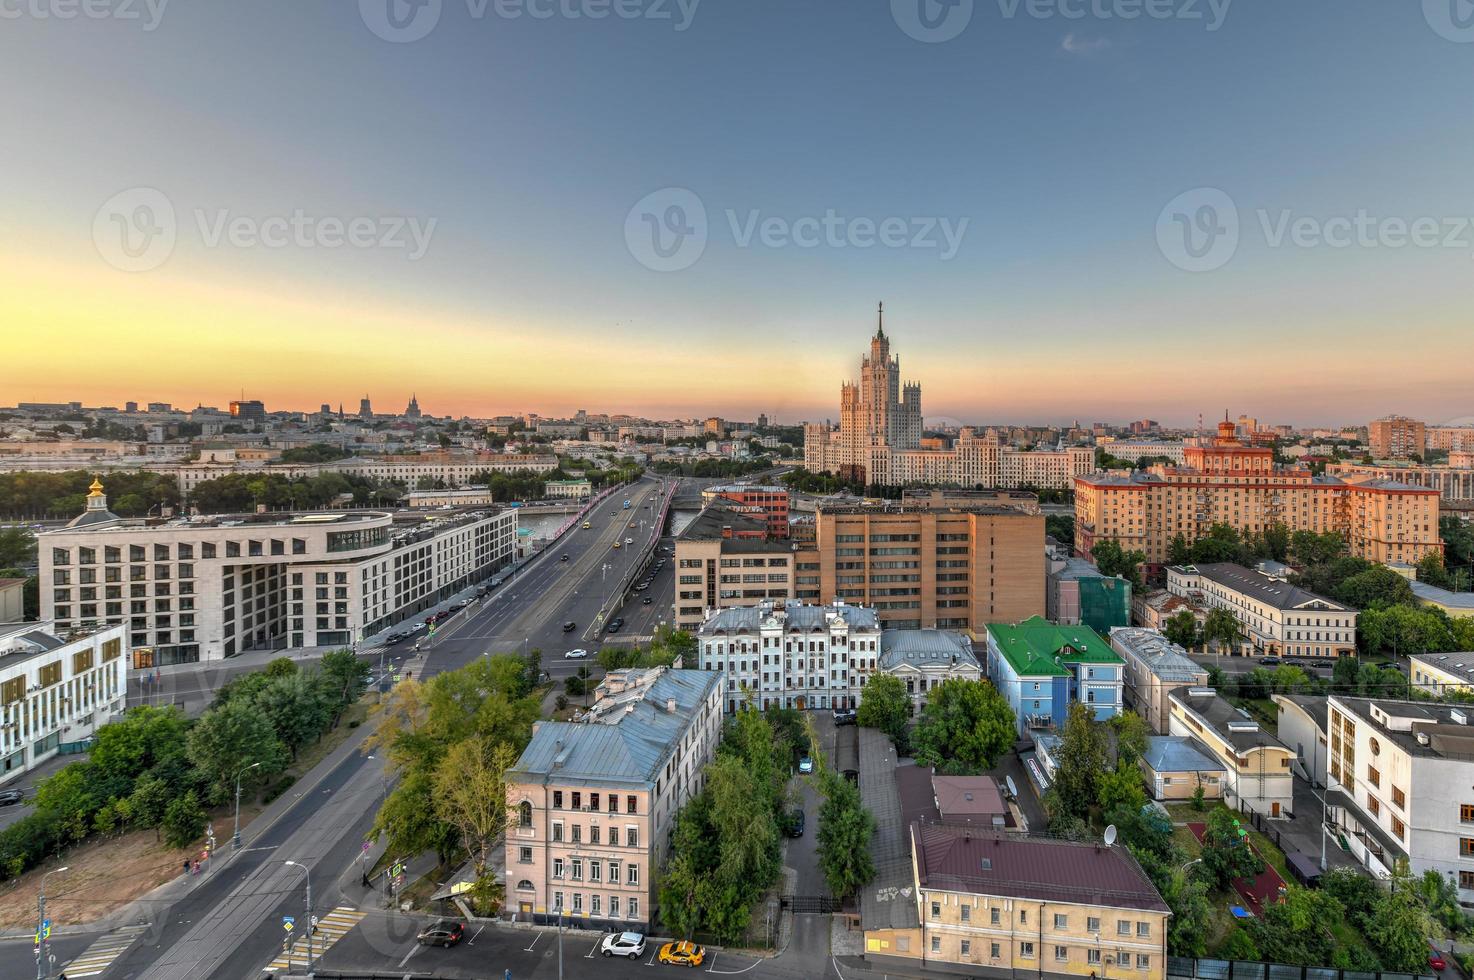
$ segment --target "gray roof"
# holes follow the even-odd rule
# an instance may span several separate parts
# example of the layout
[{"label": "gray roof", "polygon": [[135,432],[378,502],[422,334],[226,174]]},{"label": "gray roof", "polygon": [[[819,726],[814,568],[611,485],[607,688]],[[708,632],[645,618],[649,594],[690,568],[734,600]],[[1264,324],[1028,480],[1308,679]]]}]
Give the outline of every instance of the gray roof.
[{"label": "gray roof", "polygon": [[852,629],[878,629],[877,613],[872,609],[848,604],[808,605],[796,600],[786,600],[781,604],[766,602],[723,609],[716,613],[701,626],[699,632],[704,635],[716,632],[746,630],[756,633],[770,616],[778,615],[786,631],[827,631],[831,616],[838,616]]},{"label": "gray roof", "polygon": [[1412,581],[1410,585],[1415,596],[1420,600],[1453,608],[1468,609],[1474,609],[1474,593],[1457,593],[1422,582]]},{"label": "gray roof", "polygon": [[1167,736],[1153,736],[1148,739],[1147,750],[1142,760],[1155,772],[1162,773],[1200,771],[1226,771],[1224,766],[1217,762],[1208,749],[1195,739],[1189,737]]},{"label": "gray roof", "polygon": [[[728,507],[717,501],[705,507],[679,534],[679,540],[721,540],[723,550],[754,550],[771,551],[792,550],[788,542],[774,542],[765,539],[768,529],[767,520],[757,520]],[[761,532],[765,538],[723,538],[723,528],[730,528],[734,531],[752,533]]]},{"label": "gray roof", "polygon": [[1188,688],[1171,692],[1169,697],[1189,708],[1213,729],[1223,739],[1240,751],[1261,747],[1287,748],[1283,743],[1216,693],[1208,689]]},{"label": "gray roof", "polygon": [[1320,604],[1330,611],[1354,611],[1350,607],[1291,584],[1287,581],[1269,576],[1233,563],[1210,563],[1198,565],[1174,566],[1172,570],[1189,575],[1197,575],[1278,609],[1288,610],[1305,608],[1314,604]]},{"label": "gray roof", "polygon": [[908,828],[902,814],[902,801],[897,787],[898,759],[888,737],[876,729],[858,728],[860,768],[859,785],[863,804],[875,816],[876,826],[871,848],[876,873],[874,879],[860,890],[861,924],[865,930],[917,928],[920,922],[914,891]]},{"label": "gray roof", "polygon": [[920,669],[930,666],[956,664],[981,669],[969,639],[958,633],[932,629],[886,629],[881,634],[881,652],[878,662],[879,669],[892,670],[905,664]]},{"label": "gray roof", "polygon": [[1058,571],[1050,573],[1051,577],[1061,581],[1069,581],[1087,578],[1105,578],[1096,565],[1083,558],[1068,558],[1065,563],[1063,568]]},{"label": "gray roof", "polygon": [[[667,670],[624,702],[622,709],[575,722],[540,722],[536,727],[532,738],[508,776],[510,782],[555,774],[560,782],[617,782],[629,784],[651,784],[721,677],[721,673],[695,670]],[[667,701],[675,700],[676,712],[667,711]]]},{"label": "gray roof", "polygon": [[1308,715],[1312,722],[1321,734],[1326,734],[1328,730],[1328,702],[1326,696],[1319,696],[1288,694],[1271,694],[1272,699],[1278,704],[1288,703],[1293,705]]},{"label": "gray roof", "polygon": [[[1379,737],[1397,744],[1411,755],[1430,757],[1446,757],[1464,760],[1474,758],[1474,727],[1468,723],[1474,716],[1474,705],[1448,705],[1436,703],[1348,697],[1332,695],[1337,704],[1373,727]],[[1420,739],[1420,735],[1427,739],[1426,744]]]},{"label": "gray roof", "polygon": [[1206,669],[1193,662],[1182,647],[1170,641],[1158,631],[1135,627],[1117,627],[1110,630],[1110,642],[1118,653],[1140,661],[1149,671],[1162,680],[1192,683],[1206,680]]},{"label": "gray roof", "polygon": [[1474,652],[1453,652],[1449,653],[1435,653],[1413,654],[1410,659],[1459,678],[1466,682],[1474,683]]}]

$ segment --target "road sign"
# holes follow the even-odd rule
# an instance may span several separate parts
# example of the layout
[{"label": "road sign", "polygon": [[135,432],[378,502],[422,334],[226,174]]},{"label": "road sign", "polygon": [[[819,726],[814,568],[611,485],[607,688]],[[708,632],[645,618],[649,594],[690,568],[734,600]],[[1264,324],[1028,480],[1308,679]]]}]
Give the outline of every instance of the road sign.
[{"label": "road sign", "polygon": [[283,915],[283,927],[285,931],[290,932],[293,930],[295,921],[293,916],[287,915]]},{"label": "road sign", "polygon": [[362,843],[361,850],[366,854],[371,848],[371,843],[367,840]]}]

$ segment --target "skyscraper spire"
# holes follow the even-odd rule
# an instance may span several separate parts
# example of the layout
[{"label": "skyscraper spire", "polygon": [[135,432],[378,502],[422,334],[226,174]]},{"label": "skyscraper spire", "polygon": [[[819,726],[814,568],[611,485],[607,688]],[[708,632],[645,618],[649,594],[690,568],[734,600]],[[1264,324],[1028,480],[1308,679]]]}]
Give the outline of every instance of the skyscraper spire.
[{"label": "skyscraper spire", "polygon": [[883,328],[883,301],[879,302],[878,319],[877,339],[885,340]]}]

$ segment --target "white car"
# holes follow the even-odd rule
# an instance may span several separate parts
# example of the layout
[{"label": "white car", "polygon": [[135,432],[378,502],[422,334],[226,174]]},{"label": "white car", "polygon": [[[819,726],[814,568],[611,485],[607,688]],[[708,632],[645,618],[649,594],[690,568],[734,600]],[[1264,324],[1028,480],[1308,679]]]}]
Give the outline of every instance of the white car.
[{"label": "white car", "polygon": [[626,538],[624,543],[627,545],[633,545],[633,538]]},{"label": "white car", "polygon": [[635,959],[642,956],[646,947],[644,934],[632,932],[623,932],[606,935],[600,945],[602,954],[607,957],[617,955]]},{"label": "white car", "polygon": [[565,655],[565,659],[583,659],[588,657],[588,651],[580,648],[568,651]]}]

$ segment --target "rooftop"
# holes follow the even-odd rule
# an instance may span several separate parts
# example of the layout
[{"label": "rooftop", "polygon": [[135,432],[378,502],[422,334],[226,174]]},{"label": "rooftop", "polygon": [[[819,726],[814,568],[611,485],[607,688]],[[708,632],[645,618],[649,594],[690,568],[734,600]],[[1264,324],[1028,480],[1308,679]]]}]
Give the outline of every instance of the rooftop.
[{"label": "rooftop", "polygon": [[1050,838],[1012,836],[997,832],[918,823],[910,827],[919,883],[924,888],[1046,902],[1068,903],[1169,913],[1170,909],[1126,849]]},{"label": "rooftop", "polygon": [[1169,640],[1158,631],[1135,627],[1115,627],[1110,630],[1110,643],[1119,652],[1130,655],[1141,662],[1150,672],[1162,680],[1189,683],[1206,682],[1206,670],[1191,660],[1183,648]]},{"label": "rooftop", "polygon": [[1380,737],[1395,744],[1412,756],[1474,760],[1474,728],[1469,723],[1474,714],[1474,704],[1469,706],[1382,699],[1353,698],[1333,694],[1329,700],[1370,724]]},{"label": "rooftop", "polygon": [[1325,696],[1286,694],[1271,694],[1271,698],[1283,710],[1285,703],[1293,706],[1306,714],[1322,735],[1328,733],[1328,702]]},{"label": "rooftop", "polygon": [[906,664],[919,669],[938,664],[950,665],[959,663],[981,669],[969,639],[958,633],[932,629],[887,629],[882,632],[878,665],[882,669],[892,669]]},{"label": "rooftop", "polygon": [[1051,572],[1051,576],[1062,581],[1071,581],[1086,578],[1101,578],[1105,577],[1095,564],[1084,558],[1073,557],[1065,560],[1064,566],[1059,571]]},{"label": "rooftop", "polygon": [[939,812],[944,820],[956,818],[966,819],[970,817],[1002,815],[1008,811],[995,779],[990,776],[955,776],[933,775],[931,781]]},{"label": "rooftop", "polygon": [[878,630],[878,621],[874,609],[837,602],[831,605],[808,605],[796,600],[788,600],[779,605],[770,600],[747,606],[733,607],[719,610],[703,623],[698,632],[702,635],[751,632],[759,632],[766,623],[771,628],[780,627],[788,632],[826,632],[836,623],[852,630]]},{"label": "rooftop", "polygon": [[573,722],[539,722],[530,742],[508,775],[509,783],[551,775],[564,782],[620,783],[638,785],[653,782],[680,738],[695,719],[714,687],[721,683],[721,673],[707,671],[660,669],[656,676],[639,678],[636,686],[613,694],[612,704],[596,704],[585,720]]},{"label": "rooftop", "polygon": [[1427,653],[1410,655],[1411,660],[1453,676],[1465,682],[1474,683],[1474,652],[1454,652],[1450,653]]},{"label": "rooftop", "polygon": [[1068,676],[1071,672],[1062,665],[1083,663],[1122,664],[1121,658],[1097,632],[1085,625],[1058,625],[1036,616],[1015,625],[990,623],[987,628],[993,641],[1018,676]]},{"label": "rooftop", "polygon": [[1167,736],[1150,736],[1148,740],[1147,749],[1143,759],[1147,766],[1157,773],[1227,771],[1201,742],[1189,737]]},{"label": "rooftop", "polygon": [[1190,710],[1218,735],[1239,751],[1262,747],[1287,748],[1276,737],[1263,730],[1260,725],[1209,688],[1189,688],[1174,691],[1169,694],[1171,700],[1181,704]]},{"label": "rooftop", "polygon": [[1168,571],[1186,575],[1196,575],[1277,609],[1286,610],[1312,609],[1330,611],[1356,611],[1347,606],[1294,585],[1281,578],[1275,577],[1232,563],[1212,563],[1196,565],[1172,566]]},{"label": "rooftop", "polygon": [[1468,609],[1474,610],[1474,593],[1457,593],[1422,582],[1411,580],[1410,585],[1416,598],[1422,601],[1435,604],[1449,608]]},{"label": "rooftop", "polygon": [[[722,552],[772,553],[793,551],[793,545],[787,541],[768,540],[768,521],[752,518],[716,502],[705,507],[685,528],[677,538],[681,541],[719,541]],[[754,535],[751,537],[725,537],[724,532],[728,530],[740,534]]]}]

